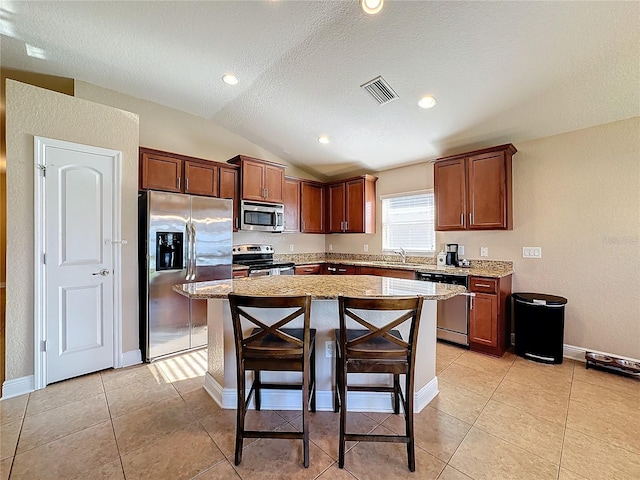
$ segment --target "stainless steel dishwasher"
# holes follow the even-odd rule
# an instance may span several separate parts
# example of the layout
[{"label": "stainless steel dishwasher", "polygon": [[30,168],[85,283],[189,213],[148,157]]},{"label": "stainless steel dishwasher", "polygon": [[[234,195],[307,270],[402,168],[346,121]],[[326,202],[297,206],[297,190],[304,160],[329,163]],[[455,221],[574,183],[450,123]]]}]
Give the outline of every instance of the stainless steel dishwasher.
[{"label": "stainless steel dishwasher", "polygon": [[[474,293],[465,293],[446,300],[439,300],[437,306],[437,331],[436,335],[438,339],[468,347],[469,343],[468,339],[469,309],[471,309]],[[439,273],[417,272],[417,278],[418,280],[457,285],[461,285],[468,288],[468,275],[462,275]]]}]

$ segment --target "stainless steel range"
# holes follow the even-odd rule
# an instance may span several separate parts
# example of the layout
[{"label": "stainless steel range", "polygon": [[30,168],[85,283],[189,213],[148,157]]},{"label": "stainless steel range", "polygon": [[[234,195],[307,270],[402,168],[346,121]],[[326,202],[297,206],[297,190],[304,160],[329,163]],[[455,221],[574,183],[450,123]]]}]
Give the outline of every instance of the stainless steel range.
[{"label": "stainless steel range", "polygon": [[249,277],[267,276],[274,275],[294,275],[294,262],[287,262],[277,261],[273,259],[274,249],[273,245],[257,244],[246,244],[244,245],[234,245],[232,251],[234,264],[244,265],[249,267]]}]

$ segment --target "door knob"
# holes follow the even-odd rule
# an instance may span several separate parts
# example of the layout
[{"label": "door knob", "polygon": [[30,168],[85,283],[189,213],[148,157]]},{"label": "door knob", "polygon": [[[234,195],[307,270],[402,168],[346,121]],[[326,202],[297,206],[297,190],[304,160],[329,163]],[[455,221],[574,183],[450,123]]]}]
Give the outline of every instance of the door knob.
[{"label": "door knob", "polygon": [[95,272],[91,274],[94,275],[108,276],[110,272],[108,269],[103,269],[98,272]]}]

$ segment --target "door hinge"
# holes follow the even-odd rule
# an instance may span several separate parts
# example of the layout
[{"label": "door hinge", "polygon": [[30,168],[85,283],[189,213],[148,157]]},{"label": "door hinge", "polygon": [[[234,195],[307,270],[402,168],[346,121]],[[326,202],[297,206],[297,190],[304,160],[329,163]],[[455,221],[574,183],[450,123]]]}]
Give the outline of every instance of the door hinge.
[{"label": "door hinge", "polygon": [[43,340],[42,343],[42,351],[45,352],[47,351],[47,340]]},{"label": "door hinge", "polygon": [[46,165],[42,164],[37,164],[37,168],[42,172],[44,177],[46,177]]},{"label": "door hinge", "polygon": [[45,264],[47,263],[46,260],[47,260],[46,253],[43,253],[43,264],[47,265]]}]

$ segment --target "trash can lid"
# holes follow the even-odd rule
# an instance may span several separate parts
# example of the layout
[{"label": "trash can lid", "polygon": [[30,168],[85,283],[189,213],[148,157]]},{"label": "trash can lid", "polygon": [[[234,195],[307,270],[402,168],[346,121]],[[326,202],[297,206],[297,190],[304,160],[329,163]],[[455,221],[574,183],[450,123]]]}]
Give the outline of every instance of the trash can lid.
[{"label": "trash can lid", "polygon": [[549,305],[558,306],[567,304],[567,299],[563,297],[545,294],[535,293],[513,293],[512,296],[515,301],[519,301],[525,303],[536,305]]}]

